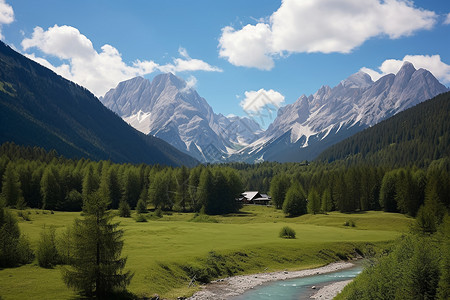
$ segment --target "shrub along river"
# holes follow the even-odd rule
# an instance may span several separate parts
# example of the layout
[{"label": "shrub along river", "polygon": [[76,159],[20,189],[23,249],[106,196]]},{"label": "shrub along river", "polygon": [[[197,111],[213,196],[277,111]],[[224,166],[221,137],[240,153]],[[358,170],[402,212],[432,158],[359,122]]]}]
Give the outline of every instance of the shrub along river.
[{"label": "shrub along river", "polygon": [[[354,267],[340,271],[318,275],[279,281],[269,282],[250,290],[239,296],[232,299],[235,300],[260,300],[271,299],[269,300],[277,299],[288,300],[292,299],[299,300],[304,300],[309,299],[313,294],[317,293],[320,288],[338,281],[350,280],[357,276],[363,269],[361,262],[358,262]],[[311,288],[315,285],[315,289]]]}]

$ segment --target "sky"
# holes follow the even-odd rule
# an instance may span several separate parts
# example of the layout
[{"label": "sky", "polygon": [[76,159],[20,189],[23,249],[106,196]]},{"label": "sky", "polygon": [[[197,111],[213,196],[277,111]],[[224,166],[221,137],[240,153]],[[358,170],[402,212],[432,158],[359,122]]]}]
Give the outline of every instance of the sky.
[{"label": "sky", "polygon": [[53,0],[0,0],[0,39],[19,52],[53,70],[64,77],[85,87],[99,97],[122,81],[138,76],[150,79],[161,73],[171,72],[182,78],[208,102],[217,114],[245,116],[249,110],[260,110],[265,103],[259,103],[258,93],[265,93],[277,107],[292,103],[303,94],[312,95],[323,85],[336,86],[340,81],[361,70],[369,74],[374,81],[383,75],[397,72],[405,60],[412,62],[416,68],[428,68],[446,87],[450,86],[450,0],[285,0],[281,1],[267,0],[86,0],[69,1]]}]

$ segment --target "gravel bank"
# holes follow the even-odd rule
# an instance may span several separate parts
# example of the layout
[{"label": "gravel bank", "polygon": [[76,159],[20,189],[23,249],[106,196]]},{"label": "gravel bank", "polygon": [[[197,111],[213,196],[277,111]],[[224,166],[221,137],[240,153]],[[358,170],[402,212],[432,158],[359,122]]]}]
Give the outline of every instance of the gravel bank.
[{"label": "gravel bank", "polygon": [[338,293],[342,291],[345,286],[350,283],[353,279],[349,280],[342,281],[336,282],[335,282],[329,285],[327,285],[320,289],[317,293],[312,296],[311,295],[311,299],[328,300],[330,300],[334,298]]},{"label": "gravel bank", "polygon": [[[229,299],[244,293],[246,291],[264,283],[272,281],[284,280],[289,279],[321,274],[328,273],[355,266],[351,263],[347,262],[337,262],[318,268],[299,271],[290,271],[292,272],[285,271],[266,273],[261,273],[249,275],[243,275],[225,278],[214,281],[207,285],[201,286],[202,290],[196,293],[188,299],[193,300],[210,300]],[[316,298],[319,299],[329,299],[327,298]]]}]

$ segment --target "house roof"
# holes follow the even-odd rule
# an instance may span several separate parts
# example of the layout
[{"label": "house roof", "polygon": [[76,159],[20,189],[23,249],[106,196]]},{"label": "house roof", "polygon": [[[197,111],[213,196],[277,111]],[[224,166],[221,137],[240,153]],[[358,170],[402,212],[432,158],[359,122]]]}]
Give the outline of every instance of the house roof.
[{"label": "house roof", "polygon": [[250,200],[256,199],[254,198],[259,198],[262,196],[258,193],[260,192],[254,191],[248,191],[241,194],[247,199]]}]

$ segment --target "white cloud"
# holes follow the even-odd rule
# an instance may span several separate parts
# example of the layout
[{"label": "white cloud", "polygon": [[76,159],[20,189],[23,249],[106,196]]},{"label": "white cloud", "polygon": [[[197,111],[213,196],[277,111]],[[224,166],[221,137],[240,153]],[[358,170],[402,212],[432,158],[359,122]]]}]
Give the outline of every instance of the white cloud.
[{"label": "white cloud", "polygon": [[182,47],[179,47],[178,51],[181,56],[187,59],[190,59],[190,57],[186,49]]},{"label": "white cloud", "polygon": [[273,68],[274,64],[273,57],[303,52],[309,53],[313,52],[330,53],[334,52],[348,53],[371,38],[379,36],[387,36],[392,39],[410,35],[419,30],[432,28],[436,22],[437,16],[434,12],[414,7],[412,1],[400,0],[362,0],[283,0],[280,8],[271,15],[268,22],[261,22],[254,25],[247,25],[238,31],[229,26],[222,29],[222,35],[219,40],[219,55],[235,65],[239,66],[254,67],[266,70]]},{"label": "white cloud", "polygon": [[113,46],[106,44],[102,46],[100,52],[94,49],[92,42],[76,28],[69,26],[61,26],[55,25],[45,30],[40,27],[35,27],[34,31],[31,38],[25,38],[22,42],[22,47],[26,51],[32,48],[36,48],[46,55],[52,56],[61,60],[61,65],[56,66],[44,58],[36,56],[35,53],[25,54],[30,58],[51,69],[62,76],[79,84],[91,90],[95,95],[99,96],[103,95],[110,89],[116,86],[119,82],[136,76],[140,76],[157,71],[174,73],[186,71],[223,71],[220,69],[210,65],[202,60],[190,58],[186,50],[180,47],[179,54],[184,58],[175,58],[171,64],[160,65],[153,61],[149,60],[137,60],[130,65],[124,62],[118,50]]},{"label": "white cloud", "polygon": [[380,77],[390,73],[396,74],[399,70],[405,61],[411,62],[416,69],[422,68],[427,70],[431,72],[438,80],[445,84],[450,84],[450,65],[447,64],[441,61],[440,55],[406,55],[402,60],[390,59],[384,61],[378,69],[381,71],[376,71],[372,69],[366,68],[362,68],[361,71],[365,72],[371,76],[374,81],[378,80]]},{"label": "white cloud", "polygon": [[252,113],[261,111],[267,104],[272,106],[279,107],[284,103],[285,97],[280,93],[271,89],[269,90],[261,89],[257,91],[247,91],[243,94],[245,94],[245,98],[240,102],[240,106],[248,113]]},{"label": "white cloud", "polygon": [[168,64],[159,66],[158,69],[163,72],[170,72],[174,73],[186,71],[198,71],[198,70],[214,72],[222,72],[222,69],[211,65],[201,60],[197,59],[188,59],[176,58],[173,60],[173,64]]},{"label": "white cloud", "polygon": [[13,22],[14,20],[14,13],[13,9],[10,5],[5,2],[5,0],[0,0],[0,35],[0,39],[4,39],[4,36],[2,35],[1,28],[2,30],[1,26],[4,24],[9,24]]},{"label": "white cloud", "polygon": [[449,12],[446,16],[446,19],[445,19],[443,24],[448,25],[450,24],[450,14]]},{"label": "white cloud", "polygon": [[269,25],[260,23],[256,25],[247,25],[240,30],[236,31],[232,27],[228,26],[222,29],[222,35],[219,41],[220,45],[220,49],[219,53],[220,57],[227,58],[230,63],[237,66],[253,67],[264,70],[271,70],[274,66],[274,62],[267,46],[270,41],[271,33]]}]

